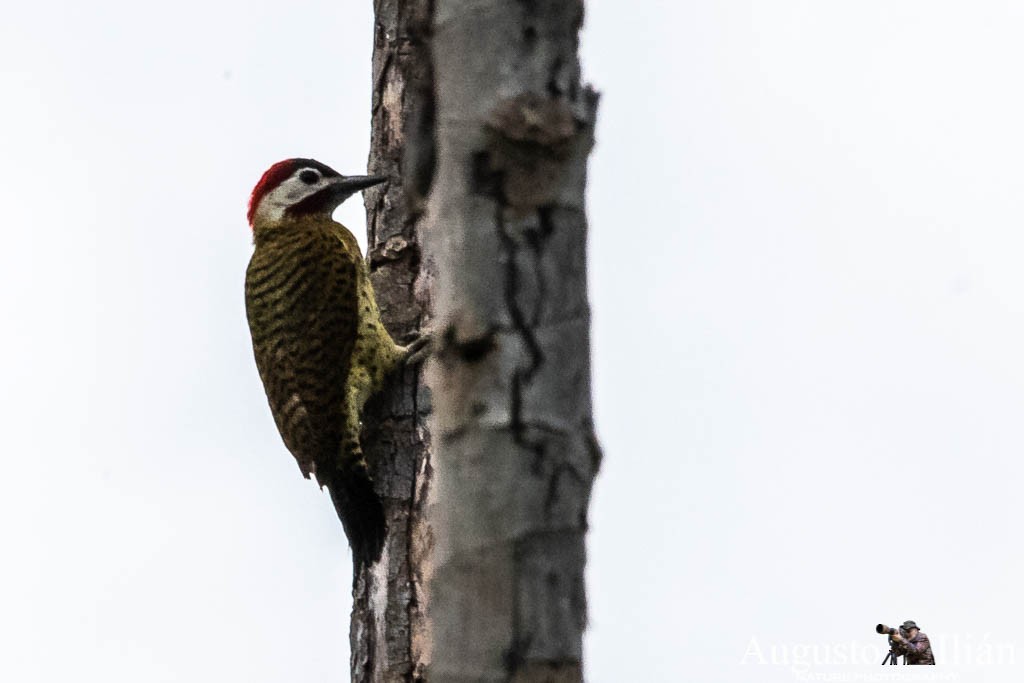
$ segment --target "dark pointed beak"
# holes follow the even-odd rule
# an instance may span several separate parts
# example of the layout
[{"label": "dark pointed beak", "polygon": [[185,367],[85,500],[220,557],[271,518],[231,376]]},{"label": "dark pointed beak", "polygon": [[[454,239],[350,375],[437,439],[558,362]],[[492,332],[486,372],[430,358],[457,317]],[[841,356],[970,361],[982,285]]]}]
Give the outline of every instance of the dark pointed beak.
[{"label": "dark pointed beak", "polygon": [[338,193],[347,197],[357,192],[384,182],[388,179],[387,176],[382,176],[375,175],[371,176],[354,176],[342,177],[335,180],[332,185]]},{"label": "dark pointed beak", "polygon": [[387,181],[387,176],[354,176],[333,178],[330,183],[321,193],[327,201],[333,205],[331,208],[338,206],[355,193]]}]

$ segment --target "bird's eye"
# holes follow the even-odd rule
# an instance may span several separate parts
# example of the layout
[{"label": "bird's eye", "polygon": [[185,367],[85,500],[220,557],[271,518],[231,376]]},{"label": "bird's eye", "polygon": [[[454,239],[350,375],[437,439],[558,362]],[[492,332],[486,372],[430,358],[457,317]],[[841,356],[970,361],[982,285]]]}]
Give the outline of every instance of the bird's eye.
[{"label": "bird's eye", "polygon": [[304,183],[310,185],[317,183],[320,179],[320,175],[316,171],[309,169],[304,169],[299,175],[299,179]]}]

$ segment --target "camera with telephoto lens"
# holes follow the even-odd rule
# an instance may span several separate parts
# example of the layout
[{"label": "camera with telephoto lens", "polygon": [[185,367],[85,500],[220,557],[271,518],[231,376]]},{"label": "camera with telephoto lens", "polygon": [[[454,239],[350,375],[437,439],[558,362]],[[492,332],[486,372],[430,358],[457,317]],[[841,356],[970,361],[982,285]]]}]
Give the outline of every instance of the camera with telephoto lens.
[{"label": "camera with telephoto lens", "polygon": [[876,624],[876,632],[879,634],[886,634],[888,637],[888,645],[891,652],[895,655],[904,653],[905,649],[902,644],[893,640],[893,636],[898,633],[902,637],[906,638],[908,634],[907,630],[902,626],[895,628],[887,626],[883,624]]},{"label": "camera with telephoto lens", "polygon": [[[882,664],[897,664],[897,659],[906,653],[902,643],[897,643],[893,638],[897,633],[906,639],[907,630],[901,627],[895,629],[884,624],[880,624],[874,628],[874,633],[879,633],[889,637],[889,652],[882,661]],[[903,664],[906,664],[906,657],[904,657]]]},{"label": "camera with telephoto lens", "polygon": [[890,637],[898,633],[905,638],[907,634],[903,627],[895,628],[887,626],[883,624],[876,624],[876,632],[879,634],[886,634],[890,636]]}]

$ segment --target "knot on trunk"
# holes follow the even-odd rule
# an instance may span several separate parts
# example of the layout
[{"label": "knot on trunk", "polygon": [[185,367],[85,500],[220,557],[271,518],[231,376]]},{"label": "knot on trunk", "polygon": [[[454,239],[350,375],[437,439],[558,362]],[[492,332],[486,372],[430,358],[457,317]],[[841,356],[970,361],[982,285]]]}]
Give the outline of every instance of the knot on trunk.
[{"label": "knot on trunk", "polygon": [[532,92],[527,92],[500,101],[487,117],[484,126],[487,138],[487,149],[478,153],[476,160],[477,187],[485,189],[485,193],[495,195],[509,208],[525,210],[556,202],[565,179],[567,166],[573,158],[586,123],[578,118],[567,100],[559,97],[548,97]]}]

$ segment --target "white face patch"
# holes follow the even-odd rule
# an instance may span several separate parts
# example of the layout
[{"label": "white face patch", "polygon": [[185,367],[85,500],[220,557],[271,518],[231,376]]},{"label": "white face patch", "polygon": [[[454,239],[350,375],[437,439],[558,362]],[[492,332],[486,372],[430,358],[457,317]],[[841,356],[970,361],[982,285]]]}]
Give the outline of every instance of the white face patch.
[{"label": "white face patch", "polygon": [[260,201],[255,213],[255,219],[262,222],[266,221],[275,222],[282,219],[286,210],[329,185],[333,178],[326,178],[315,168],[305,167],[299,169],[287,179],[265,195]]}]

